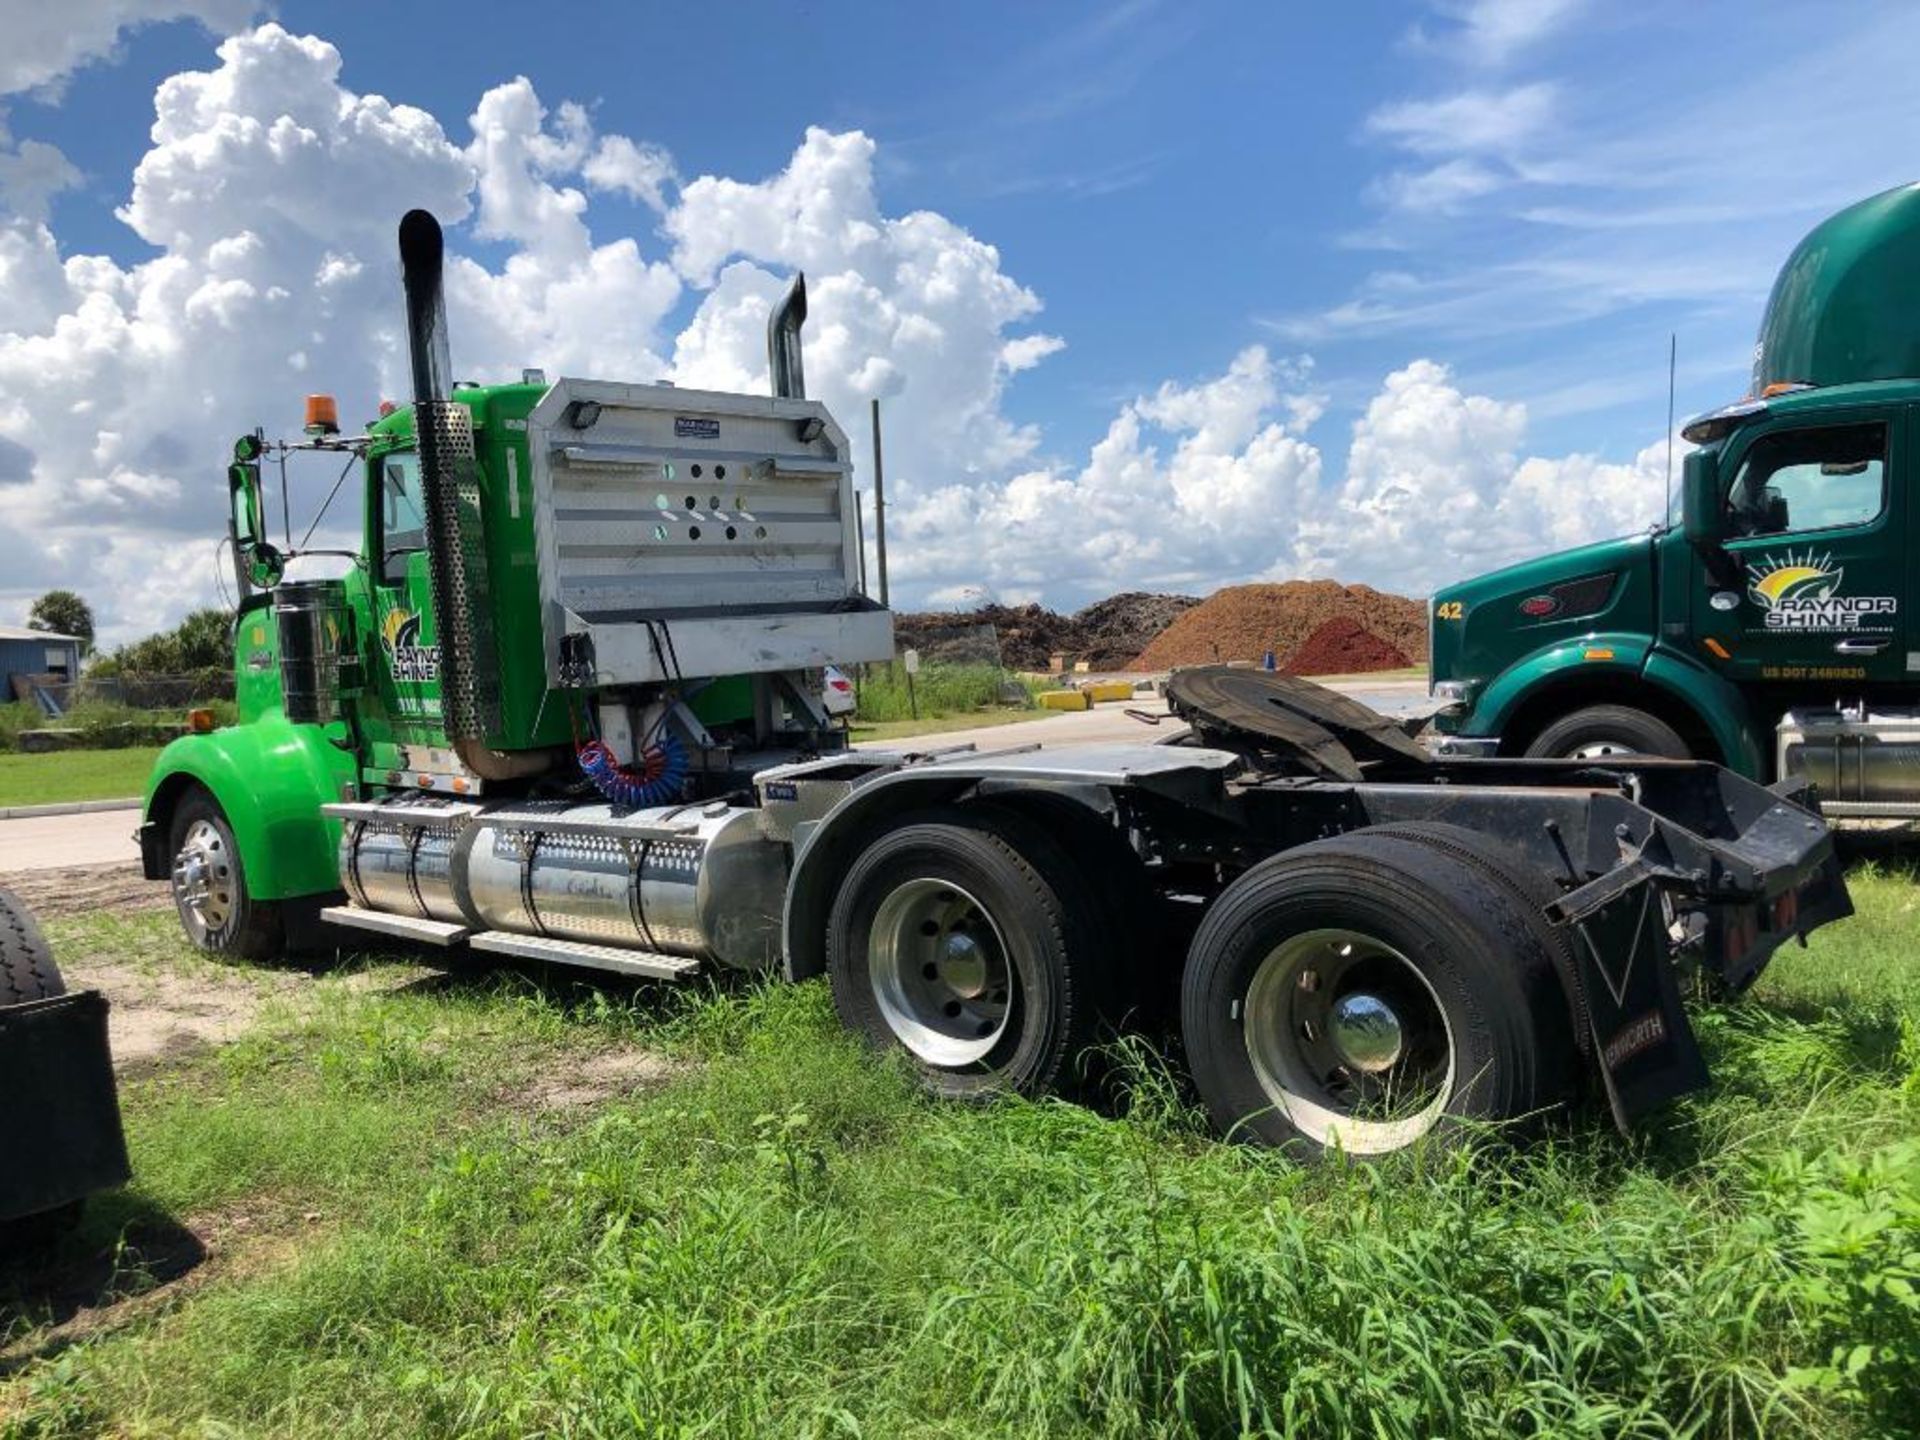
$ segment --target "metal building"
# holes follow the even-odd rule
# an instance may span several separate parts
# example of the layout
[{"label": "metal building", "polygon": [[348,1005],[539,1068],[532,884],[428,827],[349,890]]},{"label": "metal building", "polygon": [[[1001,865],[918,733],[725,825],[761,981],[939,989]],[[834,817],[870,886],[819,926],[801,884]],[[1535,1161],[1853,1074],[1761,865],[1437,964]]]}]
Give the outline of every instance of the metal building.
[{"label": "metal building", "polygon": [[82,641],[77,637],[16,626],[0,625],[0,703],[36,699],[35,686],[65,686],[79,678]]}]

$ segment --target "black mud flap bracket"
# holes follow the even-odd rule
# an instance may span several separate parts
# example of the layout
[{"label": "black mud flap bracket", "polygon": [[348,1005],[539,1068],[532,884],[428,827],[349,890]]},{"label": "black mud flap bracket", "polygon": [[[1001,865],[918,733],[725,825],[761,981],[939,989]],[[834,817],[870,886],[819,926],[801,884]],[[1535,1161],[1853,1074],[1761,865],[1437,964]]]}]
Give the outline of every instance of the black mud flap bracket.
[{"label": "black mud flap bracket", "polygon": [[1659,887],[1644,873],[1636,886],[1616,894],[1571,923],[1576,970],[1584,995],[1592,1048],[1616,1125],[1624,1134],[1644,1114],[1709,1083],[1708,1071],[1684,1009],[1674,966],[1670,960],[1671,937]]}]

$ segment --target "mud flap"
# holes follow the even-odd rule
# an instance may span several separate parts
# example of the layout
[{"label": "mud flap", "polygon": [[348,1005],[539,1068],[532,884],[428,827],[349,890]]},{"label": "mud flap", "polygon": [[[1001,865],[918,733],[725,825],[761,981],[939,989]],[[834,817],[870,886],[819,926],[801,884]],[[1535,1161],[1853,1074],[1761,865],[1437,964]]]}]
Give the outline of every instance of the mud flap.
[{"label": "mud flap", "polygon": [[1646,882],[1618,895],[1573,924],[1575,960],[1586,999],[1592,1044],[1615,1123],[1624,1134],[1640,1116],[1680,1096],[1708,1085],[1708,1071],[1683,1007],[1675,972],[1669,960],[1669,937],[1657,886]]}]

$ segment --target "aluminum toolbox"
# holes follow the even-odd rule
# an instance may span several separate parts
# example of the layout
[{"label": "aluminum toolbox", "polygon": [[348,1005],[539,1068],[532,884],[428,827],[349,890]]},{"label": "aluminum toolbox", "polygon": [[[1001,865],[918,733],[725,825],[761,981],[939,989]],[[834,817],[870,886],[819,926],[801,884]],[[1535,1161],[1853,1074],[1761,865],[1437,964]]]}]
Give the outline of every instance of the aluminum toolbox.
[{"label": "aluminum toolbox", "polygon": [[543,398],[527,420],[547,672],[550,683],[639,684],[684,677],[789,671],[892,657],[891,617],[857,587],[858,545],[847,438],[820,402],[562,378]]}]

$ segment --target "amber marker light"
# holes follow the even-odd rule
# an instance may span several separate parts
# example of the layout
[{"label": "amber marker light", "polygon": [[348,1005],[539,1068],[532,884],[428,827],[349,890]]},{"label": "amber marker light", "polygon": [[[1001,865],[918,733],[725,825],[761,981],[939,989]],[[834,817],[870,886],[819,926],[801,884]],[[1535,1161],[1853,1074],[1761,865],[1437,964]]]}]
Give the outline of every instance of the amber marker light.
[{"label": "amber marker light", "polygon": [[1705,637],[1703,643],[1706,649],[1716,657],[1722,660],[1727,660],[1731,658],[1731,652],[1716,639],[1712,637]]},{"label": "amber marker light", "polygon": [[1612,661],[1615,657],[1615,652],[1610,648],[1587,648],[1583,654],[1583,660],[1588,661]]},{"label": "amber marker light", "polygon": [[209,734],[215,729],[215,718],[212,709],[196,708],[189,711],[187,715],[187,727],[191,734]]},{"label": "amber marker light", "polygon": [[304,431],[312,437],[339,434],[338,409],[334,397],[326,394],[311,394],[306,397]]}]

